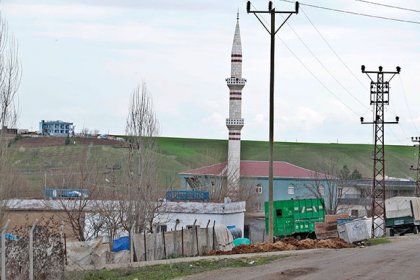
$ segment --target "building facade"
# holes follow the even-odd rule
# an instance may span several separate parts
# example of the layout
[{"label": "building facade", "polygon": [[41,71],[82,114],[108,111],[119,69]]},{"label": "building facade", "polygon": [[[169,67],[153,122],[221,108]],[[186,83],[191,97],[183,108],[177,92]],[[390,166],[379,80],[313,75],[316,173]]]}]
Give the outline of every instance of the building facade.
[{"label": "building facade", "polygon": [[[323,197],[326,211],[334,211],[338,204],[337,197],[339,188],[336,185],[335,179],[325,174],[303,168],[287,162],[279,161],[273,162],[273,194],[274,200],[286,200],[297,199],[318,198]],[[240,182],[239,197],[246,199],[246,211],[244,225],[244,236],[251,239],[252,242],[261,242],[266,241],[264,203],[268,201],[268,161],[252,161],[242,160],[240,163]],[[227,163],[225,162],[199,168],[185,171],[179,174],[183,188],[198,189],[208,190],[213,195],[218,193],[220,189],[226,187],[226,169]]]},{"label": "building facade", "polygon": [[57,136],[61,137],[74,134],[74,128],[73,123],[61,121],[62,120],[50,121],[41,120],[39,124],[39,133],[43,135],[50,136]]},{"label": "building facade", "polygon": [[[274,200],[304,199],[306,198],[323,197],[325,201],[325,205],[326,209],[334,207],[336,201],[331,201],[331,197],[335,198],[337,189],[333,179],[324,174],[297,166],[288,162],[280,161],[273,162],[273,192]],[[242,160],[240,163],[240,190],[241,196],[248,194],[247,211],[254,212],[263,212],[264,202],[268,201],[268,161],[260,161]],[[226,187],[226,162],[180,172],[181,186],[185,189],[200,189],[209,191],[211,195],[216,189]]]},{"label": "building facade", "polygon": [[[371,197],[371,192],[373,181],[372,179],[362,179],[358,180],[349,180],[340,190],[340,194],[338,195],[339,203],[339,210],[341,213],[345,213],[352,217],[359,217],[370,216],[370,211],[372,202]],[[398,196],[414,196],[416,183],[410,180],[395,178],[388,178],[385,180],[386,190],[385,195],[386,199]]]}]

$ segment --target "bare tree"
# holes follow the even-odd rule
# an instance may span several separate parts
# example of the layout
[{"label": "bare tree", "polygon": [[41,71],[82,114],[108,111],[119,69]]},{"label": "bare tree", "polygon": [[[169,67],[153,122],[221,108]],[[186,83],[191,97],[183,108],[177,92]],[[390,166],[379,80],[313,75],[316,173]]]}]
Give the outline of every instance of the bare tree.
[{"label": "bare tree", "polygon": [[0,221],[2,224],[8,199],[9,198],[18,178],[17,174],[13,169],[10,163],[10,151],[9,146],[10,136],[7,134],[6,127],[15,127],[17,119],[16,96],[20,84],[21,70],[18,54],[18,48],[17,43],[12,35],[8,31],[7,24],[0,13],[0,179]]},{"label": "bare tree", "polygon": [[343,190],[340,186],[342,185],[340,177],[340,171],[338,167],[338,163],[331,159],[328,163],[321,165],[320,169],[314,173],[314,179],[310,182],[303,184],[304,192],[303,197],[308,197],[323,198],[325,203],[325,210],[326,214],[332,215],[337,213],[339,202],[343,195]]},{"label": "bare tree", "polygon": [[15,98],[20,84],[21,74],[21,69],[18,54],[18,48],[16,40],[8,32],[7,24],[0,14],[0,104],[1,108],[0,117],[0,122],[1,128],[7,126],[12,127],[16,125],[17,117],[16,102]]},{"label": "bare tree", "polygon": [[342,196],[342,191],[340,192],[338,188],[339,183],[339,179],[331,175],[326,173],[316,172],[315,179],[309,184],[305,184],[305,187],[312,196],[318,198],[324,198],[326,214],[335,215],[337,211],[339,205],[339,201]]},{"label": "bare tree", "polygon": [[74,168],[68,169],[68,173],[56,177],[55,185],[62,187],[56,189],[53,198],[57,200],[62,211],[62,218],[67,225],[69,225],[76,239],[80,241],[88,240],[98,233],[100,229],[96,224],[91,227],[92,231],[85,231],[86,219],[86,215],[90,212],[92,212],[92,201],[97,195],[98,186],[97,186],[99,175],[98,164],[94,158],[93,160],[90,151],[90,146],[85,146],[79,160],[74,164]]},{"label": "bare tree", "polygon": [[325,210],[327,214],[337,214],[337,212],[346,212],[346,205],[341,204],[342,200],[351,189],[351,181],[362,178],[360,172],[355,168],[352,173],[345,164],[340,170],[338,161],[331,160],[326,164],[324,164],[320,171],[315,172],[315,179],[311,182],[304,185],[304,187],[309,195],[309,196],[317,198],[324,198],[325,204]]},{"label": "bare tree", "polygon": [[148,91],[145,82],[142,86],[138,86],[132,91],[126,124],[126,134],[128,139],[127,163],[125,166],[125,173],[122,191],[125,199],[120,199],[121,209],[124,209],[123,226],[128,232],[134,223],[138,232],[147,229],[152,232],[154,221],[159,214],[162,203],[158,200],[162,196],[162,192],[159,188],[159,181],[158,174],[159,160],[157,150],[156,136],[158,135],[158,121],[155,114],[151,97]]}]

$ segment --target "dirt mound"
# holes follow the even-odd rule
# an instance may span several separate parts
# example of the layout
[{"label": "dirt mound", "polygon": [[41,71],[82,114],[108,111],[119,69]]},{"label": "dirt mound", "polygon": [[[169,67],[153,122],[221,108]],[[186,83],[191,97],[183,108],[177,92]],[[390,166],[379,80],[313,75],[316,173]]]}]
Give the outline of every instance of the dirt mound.
[{"label": "dirt mound", "polygon": [[207,255],[221,255],[242,254],[264,252],[284,251],[293,250],[298,250],[320,248],[338,249],[347,248],[353,247],[353,245],[347,243],[343,240],[339,238],[320,240],[305,239],[303,240],[297,240],[291,237],[289,237],[271,244],[267,243],[259,243],[247,245],[240,245],[234,248],[230,251],[210,251]]},{"label": "dirt mound", "polygon": [[331,239],[319,240],[317,244],[316,243],[316,248],[322,248],[339,249],[352,247],[352,245],[339,238],[333,238],[335,239]]}]

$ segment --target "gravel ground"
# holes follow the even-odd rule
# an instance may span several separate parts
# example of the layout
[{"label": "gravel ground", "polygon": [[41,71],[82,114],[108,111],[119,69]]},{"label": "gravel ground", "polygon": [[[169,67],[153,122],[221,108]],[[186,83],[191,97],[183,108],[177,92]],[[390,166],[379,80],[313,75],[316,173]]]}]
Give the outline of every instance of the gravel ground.
[{"label": "gravel ground", "polygon": [[249,268],[234,268],[218,270],[182,278],[186,280],[214,279],[233,280],[252,280],[256,279],[271,280],[283,280],[298,279],[302,280],[306,279],[315,280],[319,279],[326,280],[340,279],[341,280],[359,279],[404,280],[420,279],[420,235],[410,235],[406,236],[393,238],[391,243],[363,248],[357,248],[334,250],[326,250],[311,252],[305,254],[293,256],[273,262],[267,265]]}]

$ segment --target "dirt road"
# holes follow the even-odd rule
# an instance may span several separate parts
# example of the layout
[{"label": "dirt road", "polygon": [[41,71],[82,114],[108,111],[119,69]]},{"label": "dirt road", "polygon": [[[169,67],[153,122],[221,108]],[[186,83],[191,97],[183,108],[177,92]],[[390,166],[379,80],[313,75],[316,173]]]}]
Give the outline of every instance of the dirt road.
[{"label": "dirt road", "polygon": [[252,280],[256,279],[271,280],[289,280],[293,279],[328,280],[332,280],[336,279],[345,280],[355,279],[408,280],[420,279],[420,235],[412,235],[408,236],[393,238],[392,243],[363,248],[358,248],[335,250],[327,250],[320,252],[311,252],[306,254],[288,257],[262,266],[246,268],[234,268],[208,272],[184,278],[182,279],[195,280],[221,279],[226,280]]}]

